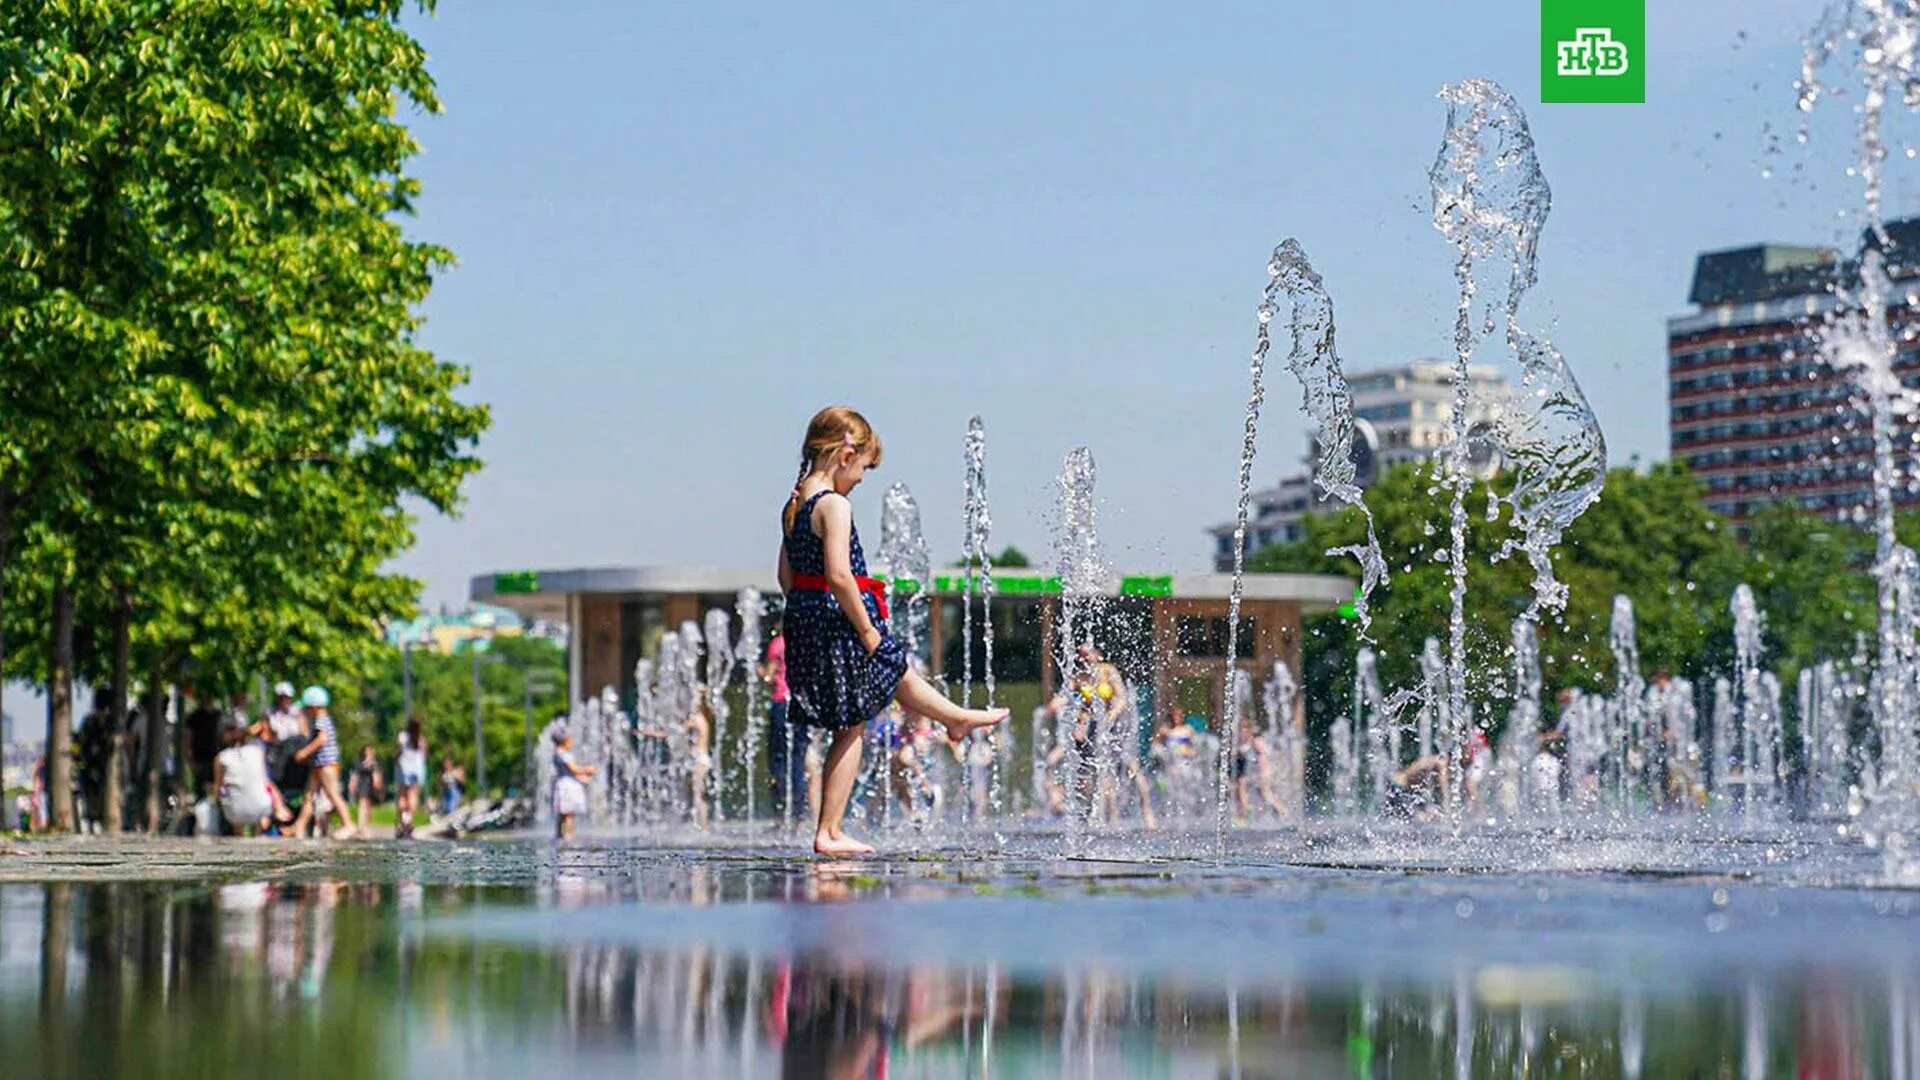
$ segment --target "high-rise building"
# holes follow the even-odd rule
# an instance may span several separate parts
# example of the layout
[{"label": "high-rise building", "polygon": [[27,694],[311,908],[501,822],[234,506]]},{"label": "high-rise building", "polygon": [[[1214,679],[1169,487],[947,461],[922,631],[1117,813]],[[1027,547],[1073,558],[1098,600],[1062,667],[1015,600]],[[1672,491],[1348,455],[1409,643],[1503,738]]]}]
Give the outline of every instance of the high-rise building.
[{"label": "high-rise building", "polygon": [[[1668,319],[1669,411],[1670,452],[1704,482],[1708,506],[1739,523],[1767,504],[1785,501],[1835,519],[1849,516],[1872,503],[1872,433],[1844,372],[1837,371],[1818,354],[1814,334],[1836,311],[1835,287],[1850,288],[1858,277],[1859,263],[1829,248],[1763,244],[1699,255],[1689,296],[1697,311]],[[1920,218],[1889,223],[1885,251],[1890,276],[1896,283],[1917,275],[1900,254],[1920,250]],[[1894,371],[1907,387],[1920,386],[1920,358],[1911,343],[1902,343]],[[1897,335],[1914,311],[1904,286],[1892,289],[1890,319]],[[1906,446],[1913,432],[1912,418],[1900,420],[1897,445]],[[1881,241],[1869,234],[1863,243],[1881,250]]]},{"label": "high-rise building", "polygon": [[[1431,459],[1450,438],[1456,395],[1452,380],[1453,364],[1449,361],[1422,359],[1402,365],[1352,374],[1348,379],[1355,415],[1355,454],[1359,484],[1366,488],[1383,470],[1409,462]],[[1275,486],[1255,493],[1245,542],[1248,555],[1267,545],[1298,541],[1302,535],[1302,520],[1310,513],[1328,509],[1309,477],[1316,448],[1314,435],[1309,433],[1306,460],[1309,471],[1287,476]],[[1507,381],[1491,365],[1472,365],[1469,370],[1471,400],[1484,403],[1496,402],[1507,393]],[[1208,529],[1215,540],[1215,569],[1232,570],[1234,522],[1228,522]],[[1470,428],[1486,418],[1471,411],[1468,418]]]}]

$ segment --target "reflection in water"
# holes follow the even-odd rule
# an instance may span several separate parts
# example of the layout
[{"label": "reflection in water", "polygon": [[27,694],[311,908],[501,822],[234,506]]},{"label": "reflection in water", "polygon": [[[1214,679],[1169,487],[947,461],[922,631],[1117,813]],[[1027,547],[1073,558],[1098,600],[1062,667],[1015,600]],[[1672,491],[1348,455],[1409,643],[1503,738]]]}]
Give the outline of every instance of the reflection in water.
[{"label": "reflection in water", "polygon": [[[421,933],[422,920],[487,907],[564,921],[573,906],[625,901],[635,888],[686,905],[744,901],[706,867],[690,866],[610,895],[605,879],[559,873],[533,887],[339,882],[245,883],[200,890],[128,885],[0,886],[0,1040],[12,1076],[271,1074],[381,1076],[450,1069],[469,1075],[521,1074],[798,1077],[963,1076],[1723,1076],[1916,1077],[1920,1003],[1909,990],[1912,957],[1891,958],[1883,969],[1704,972],[1688,981],[1653,980],[1615,992],[1568,965],[1456,965],[1449,975],[1343,981],[1325,977],[1235,983],[1125,972],[1095,956],[1051,971],[1011,971],[1002,964],[877,963],[835,955],[738,955],[716,940],[652,947],[491,940],[481,933]],[[791,874],[780,884],[755,886],[757,902],[822,903],[847,882]],[[635,920],[664,908],[634,906]]]}]

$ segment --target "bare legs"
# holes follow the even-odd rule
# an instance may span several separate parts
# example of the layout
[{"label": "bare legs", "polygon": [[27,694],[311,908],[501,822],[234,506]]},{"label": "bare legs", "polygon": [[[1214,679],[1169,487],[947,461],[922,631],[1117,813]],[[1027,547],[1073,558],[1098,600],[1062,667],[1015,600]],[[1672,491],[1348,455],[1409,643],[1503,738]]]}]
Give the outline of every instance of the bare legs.
[{"label": "bare legs", "polygon": [[843,817],[860,767],[861,749],[865,725],[860,724],[833,732],[823,764],[819,821],[814,843],[815,853],[833,855],[871,854],[874,849],[869,845],[852,840],[843,831]]},{"label": "bare legs", "polygon": [[697,828],[704,830],[708,826],[709,813],[707,790],[712,766],[705,764],[696,764],[691,771],[689,780],[690,786],[689,792],[691,813],[693,822]]},{"label": "bare legs", "polygon": [[964,709],[949,700],[916,672],[909,670],[902,678],[896,690],[896,699],[908,713],[926,717],[945,727],[950,741],[959,742],[975,730],[990,727],[1004,721],[1009,714],[1009,709]]},{"label": "bare legs", "polygon": [[341,827],[333,833],[335,839],[352,839],[356,834],[347,811],[348,802],[343,798],[340,782],[339,765],[322,765],[315,770],[315,779],[318,787],[323,789],[329,800],[332,813],[337,816]]},{"label": "bare legs", "polygon": [[397,820],[396,837],[407,838],[412,835],[416,810],[419,798],[419,785],[403,785],[396,800],[397,808]]},{"label": "bare legs", "polygon": [[[819,822],[815,838],[815,851],[820,854],[853,855],[872,853],[873,847],[847,838],[842,827],[845,810],[860,767],[860,746],[865,727],[864,723],[834,732],[824,760]],[[902,678],[896,690],[896,699],[908,713],[929,718],[943,726],[950,740],[958,742],[976,730],[1002,723],[1010,713],[1006,708],[966,710],[948,700],[920,675],[910,670]]]}]

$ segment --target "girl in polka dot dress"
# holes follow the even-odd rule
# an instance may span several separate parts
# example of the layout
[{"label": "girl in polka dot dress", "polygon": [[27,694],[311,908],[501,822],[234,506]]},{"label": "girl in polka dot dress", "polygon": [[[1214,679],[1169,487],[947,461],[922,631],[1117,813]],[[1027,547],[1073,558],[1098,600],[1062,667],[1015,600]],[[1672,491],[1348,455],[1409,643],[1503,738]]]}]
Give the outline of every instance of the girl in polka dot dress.
[{"label": "girl in polka dot dress", "polygon": [[823,768],[815,851],[825,855],[870,854],[874,849],[847,836],[842,828],[845,809],[859,769],[864,726],[896,698],[908,713],[924,716],[943,726],[953,742],[1005,720],[1008,709],[965,710],[947,700],[925,678],[910,670],[905,645],[886,631],[885,586],[869,577],[847,495],[881,459],[881,442],[865,419],[850,407],[836,406],[821,410],[810,423],[801,453],[800,477],[784,511],[778,578],[787,598],[785,626],[791,721],[831,731]]}]

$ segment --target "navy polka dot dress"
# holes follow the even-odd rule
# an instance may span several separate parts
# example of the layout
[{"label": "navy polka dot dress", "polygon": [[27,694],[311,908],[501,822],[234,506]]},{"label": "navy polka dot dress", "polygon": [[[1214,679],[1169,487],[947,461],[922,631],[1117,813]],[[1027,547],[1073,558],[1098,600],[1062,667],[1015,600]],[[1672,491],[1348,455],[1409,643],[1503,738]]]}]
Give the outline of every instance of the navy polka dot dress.
[{"label": "navy polka dot dress", "polygon": [[[791,721],[831,730],[849,728],[875,718],[892,699],[909,663],[904,642],[890,634],[873,595],[861,594],[869,618],[882,633],[881,645],[869,656],[836,598],[829,591],[793,590],[787,597],[784,619]],[[819,499],[829,492],[821,491],[802,503],[784,540],[789,567],[794,574],[825,575],[824,544],[811,525],[811,515]],[[850,569],[855,576],[868,575],[857,527],[850,536]]]}]

